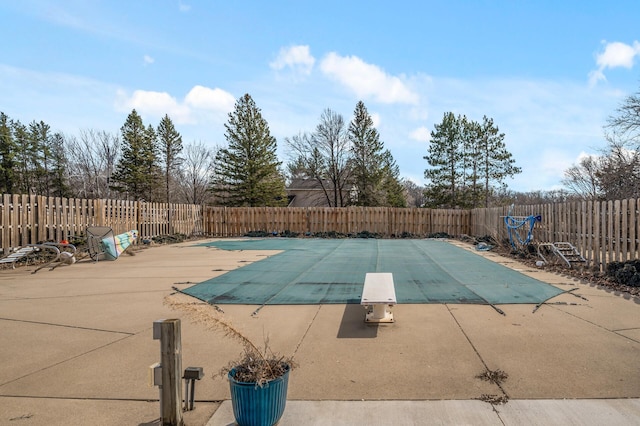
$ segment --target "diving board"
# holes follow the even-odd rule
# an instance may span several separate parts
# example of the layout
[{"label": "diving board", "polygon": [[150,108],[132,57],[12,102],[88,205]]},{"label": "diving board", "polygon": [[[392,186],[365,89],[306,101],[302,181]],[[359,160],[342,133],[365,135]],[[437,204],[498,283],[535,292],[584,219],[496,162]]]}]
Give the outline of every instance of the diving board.
[{"label": "diving board", "polygon": [[370,323],[390,323],[394,322],[394,318],[390,308],[397,303],[392,273],[366,273],[361,300],[361,304],[368,310],[365,317],[365,322]]}]

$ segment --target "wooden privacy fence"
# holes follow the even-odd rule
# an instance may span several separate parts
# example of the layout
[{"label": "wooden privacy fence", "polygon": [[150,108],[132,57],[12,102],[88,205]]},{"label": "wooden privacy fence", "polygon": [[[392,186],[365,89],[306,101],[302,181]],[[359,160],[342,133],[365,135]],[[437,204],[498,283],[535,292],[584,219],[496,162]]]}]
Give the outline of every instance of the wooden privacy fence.
[{"label": "wooden privacy fence", "polygon": [[469,234],[470,226],[470,212],[463,210],[440,210],[417,208],[357,207],[332,208],[322,207],[207,207],[204,212],[204,222],[207,235],[218,237],[234,237],[246,235],[249,231],[281,232],[287,231],[305,234],[333,232],[345,234],[355,234],[366,231],[387,236],[400,236],[405,233],[423,236],[439,232],[451,235]]},{"label": "wooden privacy fence", "polygon": [[74,236],[84,235],[87,226],[109,226],[118,234],[133,229],[138,230],[141,238],[150,238],[157,235],[172,234],[198,235],[203,233],[202,222],[202,206],[196,205],[138,202],[132,201],[97,199],[93,200],[27,195],[6,194],[2,196],[0,208],[0,245],[4,253],[13,248],[28,244],[44,241],[59,241]]},{"label": "wooden privacy fence", "polygon": [[490,235],[501,242],[509,237],[503,217],[510,215],[516,217],[541,216],[541,221],[536,223],[533,230],[533,242],[552,242],[567,241],[576,246],[592,267],[604,269],[609,262],[636,259],[640,256],[640,200],[633,199],[599,202],[591,201],[461,210],[409,208],[361,207],[330,208],[318,207],[233,207],[206,207],[195,205],[139,202],[118,200],[94,200],[10,194],[0,198],[0,246],[5,254],[12,248],[41,241],[59,241],[73,235],[83,235],[87,226],[95,225],[110,226],[116,234],[137,228],[142,239],[167,234],[202,235],[214,237],[239,237],[251,231],[281,232],[288,231],[304,234],[336,232],[346,234],[356,234],[364,231],[397,237],[407,234],[422,236],[443,233],[454,236],[465,234],[476,236]]},{"label": "wooden privacy fence", "polygon": [[587,260],[589,266],[604,270],[609,262],[633,260],[640,256],[640,199],[621,200],[600,202],[588,201],[478,209],[471,210],[471,234],[477,236],[489,235],[500,241],[508,239],[508,231],[503,218],[508,215],[515,217],[540,216],[542,220],[535,223],[533,231],[533,242],[571,242]]}]

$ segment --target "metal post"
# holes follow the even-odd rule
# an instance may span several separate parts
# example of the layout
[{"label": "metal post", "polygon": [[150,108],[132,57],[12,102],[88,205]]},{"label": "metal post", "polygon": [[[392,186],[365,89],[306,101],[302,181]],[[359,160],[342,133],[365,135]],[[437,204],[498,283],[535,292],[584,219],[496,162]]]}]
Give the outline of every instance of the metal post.
[{"label": "metal post", "polygon": [[[185,411],[189,411],[194,409],[195,393],[195,384],[196,380],[200,380],[204,375],[202,367],[186,367],[183,378],[185,379]],[[190,386],[190,392],[188,391]]]}]

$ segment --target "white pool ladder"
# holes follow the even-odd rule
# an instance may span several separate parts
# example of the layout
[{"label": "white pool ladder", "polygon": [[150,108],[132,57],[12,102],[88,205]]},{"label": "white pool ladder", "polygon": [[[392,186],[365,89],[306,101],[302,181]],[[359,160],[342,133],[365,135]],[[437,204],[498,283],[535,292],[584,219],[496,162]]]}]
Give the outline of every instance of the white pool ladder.
[{"label": "white pool ladder", "polygon": [[559,258],[567,264],[569,268],[573,268],[574,265],[586,263],[586,259],[582,256],[575,246],[568,242],[555,242],[551,243],[538,243],[538,255],[545,263],[549,263],[541,251],[541,247],[547,247],[551,253]]}]

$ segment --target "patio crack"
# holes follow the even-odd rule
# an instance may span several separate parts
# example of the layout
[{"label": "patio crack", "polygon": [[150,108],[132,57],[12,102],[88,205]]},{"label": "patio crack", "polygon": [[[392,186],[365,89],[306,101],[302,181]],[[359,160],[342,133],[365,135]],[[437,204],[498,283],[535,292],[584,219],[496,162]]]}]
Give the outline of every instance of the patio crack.
[{"label": "patio crack", "polygon": [[5,321],[11,321],[15,322],[35,324],[67,328],[95,331],[111,333],[122,334],[130,336],[135,334],[135,333],[119,331],[87,327],[78,326],[62,324],[58,324],[49,322],[34,321],[28,320],[23,320],[8,318],[4,318],[0,317],[0,320]]},{"label": "patio crack", "polygon": [[0,383],[0,387],[4,386],[30,376],[52,368],[84,356],[91,353],[105,348],[122,341],[131,337],[136,334],[131,334],[92,349],[60,361],[39,369],[10,380],[3,383]]},{"label": "patio crack", "polygon": [[315,314],[309,323],[306,330],[305,331],[299,341],[293,353],[292,357],[296,357],[295,356],[306,337],[311,327],[315,321],[323,305],[318,305],[318,308]]},{"label": "patio crack", "polygon": [[623,331],[632,331],[637,329],[640,327],[633,327],[625,329],[610,329],[585,318],[584,318],[572,313],[554,306],[549,305],[550,307],[555,309],[562,313],[573,317],[584,322],[601,329],[614,334],[618,336],[629,340],[636,343],[640,343],[640,340],[633,338],[621,333]]},{"label": "patio crack", "polygon": [[[467,334],[460,323],[455,316],[447,303],[445,306],[461,332],[473,350],[484,367],[486,374],[490,376],[496,372],[490,370],[487,364],[480,353]],[[508,401],[509,396],[502,386],[501,381],[497,380],[491,380],[492,383],[497,386],[501,393],[502,393],[504,402]],[[500,419],[504,425],[504,421],[500,418],[499,413],[494,404],[492,402],[493,409]],[[491,397],[488,395],[482,395],[485,397]]]}]

